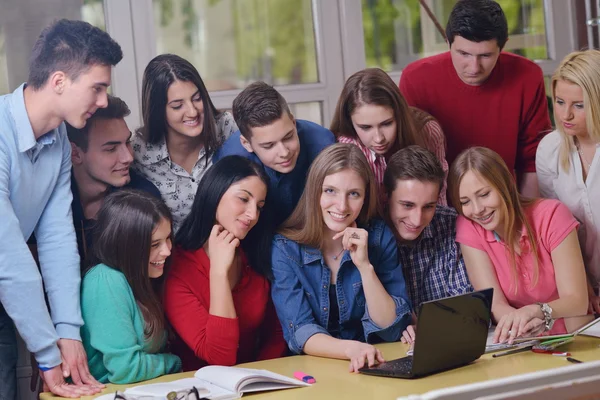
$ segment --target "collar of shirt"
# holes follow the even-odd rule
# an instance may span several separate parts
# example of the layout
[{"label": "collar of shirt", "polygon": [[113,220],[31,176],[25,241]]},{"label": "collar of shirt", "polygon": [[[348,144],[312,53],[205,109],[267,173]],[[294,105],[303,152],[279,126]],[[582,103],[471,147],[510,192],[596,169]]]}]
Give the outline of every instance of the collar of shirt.
[{"label": "collar of shirt", "polygon": [[[522,253],[529,252],[529,239],[528,241],[527,231],[525,227],[523,227],[519,239],[519,246]],[[506,247],[508,246],[499,236],[496,231],[491,231],[485,230],[486,240],[491,243],[497,242]]]},{"label": "collar of shirt", "polygon": [[[320,250],[311,247],[307,247],[301,244],[302,249],[301,251],[302,263],[302,267],[308,266],[316,261],[320,261],[319,266],[321,263],[325,265],[323,254]],[[344,251],[341,259],[340,260],[340,266],[347,260],[351,258],[348,251]]]},{"label": "collar of shirt", "polygon": [[13,93],[11,97],[11,111],[16,127],[15,133],[16,131],[19,152],[24,153],[34,148],[52,144],[56,141],[56,129],[53,129],[36,140],[27,112],[24,99],[24,94],[25,84],[21,84]]}]

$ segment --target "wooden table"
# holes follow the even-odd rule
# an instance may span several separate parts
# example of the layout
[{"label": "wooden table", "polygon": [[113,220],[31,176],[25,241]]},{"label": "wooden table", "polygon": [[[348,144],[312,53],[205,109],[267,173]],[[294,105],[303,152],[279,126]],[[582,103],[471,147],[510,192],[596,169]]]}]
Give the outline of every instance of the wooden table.
[{"label": "wooden table", "polygon": [[[348,361],[328,359],[309,356],[296,356],[239,365],[248,368],[265,369],[291,377],[295,371],[302,371],[315,377],[317,383],[310,387],[244,395],[244,399],[248,398],[253,400],[272,399],[288,400],[299,399],[391,399],[412,394],[421,394],[435,389],[477,382],[570,365],[565,358],[530,352],[524,352],[493,359],[489,353],[469,365],[423,378],[410,380],[369,376],[360,374],[349,374],[348,369]],[[583,361],[600,360],[600,339],[578,335],[573,342],[560,347],[560,350],[571,352],[573,357]],[[385,358],[389,360],[405,356],[407,345],[399,343],[384,343],[376,346],[382,350]],[[193,376],[192,372],[164,376],[145,383],[164,382]],[[122,391],[129,387],[141,384],[137,383],[130,385],[108,385],[103,394],[117,390]],[[58,398],[49,393],[42,393],[40,400],[48,400]],[[88,396],[81,399],[89,399],[94,398]]]}]

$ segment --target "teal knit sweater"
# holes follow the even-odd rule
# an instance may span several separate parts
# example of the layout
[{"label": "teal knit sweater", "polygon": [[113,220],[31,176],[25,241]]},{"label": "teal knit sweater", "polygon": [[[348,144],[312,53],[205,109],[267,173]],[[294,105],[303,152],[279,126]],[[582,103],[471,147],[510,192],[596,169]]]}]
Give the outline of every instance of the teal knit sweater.
[{"label": "teal knit sweater", "polygon": [[126,384],[150,379],[163,375],[181,371],[181,360],[173,354],[160,353],[154,354],[148,353],[149,346],[144,337],[144,322],[142,314],[134,298],[133,292],[124,275],[120,272],[103,264],[99,264],[88,271],[82,280],[81,295],[81,305],[84,325],[81,329],[82,341],[87,354],[91,374],[102,383]]}]

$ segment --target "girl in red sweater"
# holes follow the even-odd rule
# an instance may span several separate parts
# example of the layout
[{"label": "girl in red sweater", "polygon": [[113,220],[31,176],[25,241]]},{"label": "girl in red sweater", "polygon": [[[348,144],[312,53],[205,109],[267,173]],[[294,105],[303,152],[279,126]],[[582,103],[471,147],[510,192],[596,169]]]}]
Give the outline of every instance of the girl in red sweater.
[{"label": "girl in red sweater", "polygon": [[172,268],[166,283],[165,312],[179,339],[172,350],[181,357],[184,370],[197,369],[205,365],[227,365],[279,357],[287,351],[281,328],[270,297],[270,240],[268,215],[262,215],[267,193],[268,178],[257,164],[240,156],[229,156],[222,159],[209,169],[200,182],[190,213],[177,233],[175,249],[172,258]]}]

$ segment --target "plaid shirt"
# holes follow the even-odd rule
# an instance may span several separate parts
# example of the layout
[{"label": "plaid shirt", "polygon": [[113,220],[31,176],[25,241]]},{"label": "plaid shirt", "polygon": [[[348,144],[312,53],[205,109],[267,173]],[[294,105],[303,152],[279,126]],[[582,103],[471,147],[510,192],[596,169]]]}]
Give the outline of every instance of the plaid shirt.
[{"label": "plaid shirt", "polygon": [[457,213],[453,208],[438,206],[431,222],[424,230],[416,242],[411,245],[405,245],[399,244],[398,249],[399,261],[403,267],[406,284],[415,312],[419,310],[419,305],[424,302],[471,292],[473,289],[468,279],[459,245],[455,242]]}]

